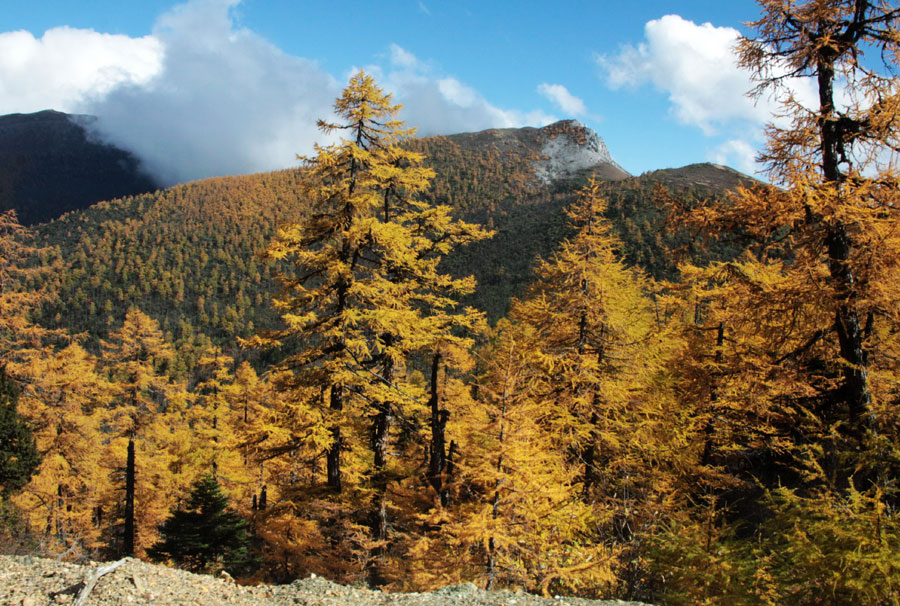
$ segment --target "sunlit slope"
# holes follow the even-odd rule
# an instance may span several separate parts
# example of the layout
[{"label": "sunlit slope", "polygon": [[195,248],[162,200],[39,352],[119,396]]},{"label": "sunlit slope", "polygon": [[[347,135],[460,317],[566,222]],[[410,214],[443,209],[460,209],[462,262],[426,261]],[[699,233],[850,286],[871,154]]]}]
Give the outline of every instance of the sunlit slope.
[{"label": "sunlit slope", "polygon": [[[300,174],[296,169],[248,176],[212,178],[153,193],[101,203],[87,210],[72,212],[38,229],[39,244],[54,247],[47,260],[60,264],[51,285],[56,301],[43,308],[46,322],[89,334],[92,341],[105,336],[108,328],[121,322],[129,306],[136,306],[157,318],[176,344],[187,348],[202,334],[221,344],[277,324],[269,302],[275,286],[272,267],[260,256],[279,225],[302,218],[307,206],[298,186]],[[446,269],[457,275],[474,273],[479,282],[478,292],[466,302],[487,310],[493,321],[505,313],[509,299],[522,291],[531,279],[531,268],[537,256],[547,256],[568,233],[562,210],[593,171],[585,170],[544,184],[535,172],[535,153],[478,144],[466,136],[419,139],[411,144],[426,155],[437,173],[429,195],[434,202],[452,204],[462,216],[492,227],[497,233],[493,239],[459,251],[446,260]],[[669,250],[678,243],[678,236],[663,229],[664,211],[656,204],[658,177],[654,173],[638,177],[628,177],[604,183],[610,213],[624,242],[626,258],[657,276],[671,277],[674,268]],[[718,194],[723,188],[694,185],[689,181],[675,184],[684,195],[700,196]]]}]

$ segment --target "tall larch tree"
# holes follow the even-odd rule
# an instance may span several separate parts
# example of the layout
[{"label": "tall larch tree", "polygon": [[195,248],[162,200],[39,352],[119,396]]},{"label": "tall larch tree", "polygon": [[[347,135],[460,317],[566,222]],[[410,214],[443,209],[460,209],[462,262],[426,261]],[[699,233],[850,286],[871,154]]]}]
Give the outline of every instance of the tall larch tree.
[{"label": "tall larch tree", "polygon": [[105,515],[104,501],[110,490],[109,469],[104,465],[103,456],[108,437],[102,429],[107,418],[113,393],[112,386],[100,371],[97,359],[77,344],[71,344],[59,351],[33,360],[30,365],[34,376],[25,386],[21,400],[28,413],[43,460],[40,468],[18,500],[23,511],[27,511],[34,532],[41,536],[45,552],[81,555],[95,552],[102,547],[100,527]]},{"label": "tall larch tree", "polygon": [[[23,395],[18,412],[30,423],[39,423],[48,406],[61,410],[68,407],[68,395],[59,385],[60,375],[81,367],[81,348],[64,346],[72,340],[64,331],[47,329],[35,323],[33,316],[48,296],[40,286],[49,272],[55,269],[40,262],[47,250],[33,247],[29,242],[29,232],[18,223],[15,212],[11,210],[0,213],[0,362],[7,377],[15,382]],[[57,476],[50,500],[56,507],[60,524],[51,521],[52,515],[45,515],[41,522],[34,523],[49,510],[42,508],[38,511],[31,509],[32,531],[52,534],[54,528],[67,528],[70,503],[63,484],[72,480],[76,485],[81,481],[67,472]],[[62,456],[76,461],[80,455],[66,447],[58,448],[45,441],[47,425],[39,428],[39,449],[50,454],[31,484],[37,490],[18,497],[26,501],[42,491],[36,486]],[[81,423],[89,414],[75,406],[72,410],[73,417],[70,425],[68,415],[57,416],[62,423],[49,429],[50,433],[65,433],[61,441],[83,442],[85,435],[71,429],[85,430]],[[87,536],[81,535],[87,545],[93,541]],[[84,503],[78,503],[77,508],[84,514]],[[71,400],[78,401],[81,397],[76,395]],[[44,394],[54,394],[45,399]],[[54,551],[55,545],[47,550]]]},{"label": "tall larch tree", "polygon": [[283,295],[275,302],[287,327],[273,340],[291,345],[293,353],[282,366],[292,371],[287,388],[317,403],[331,437],[325,457],[325,484],[333,494],[342,494],[351,486],[355,498],[367,501],[368,519],[357,521],[371,530],[372,550],[366,569],[374,583],[381,583],[376,567],[385,543],[388,452],[393,422],[400,420],[408,429],[424,409],[425,395],[421,385],[409,380],[410,356],[432,351],[450,330],[479,324],[481,316],[471,310],[454,311],[456,296],[472,291],[472,279],[454,279],[437,270],[441,258],[454,247],[488,236],[481,228],[454,219],[448,207],[433,207],[419,200],[434,172],[421,166],[422,156],[404,149],[401,144],[413,133],[394,118],[400,108],[364,72],[356,73],[334,106],[341,123],[319,122],[323,131],[347,135],[338,144],[316,148],[317,156],[305,159],[305,194],[312,200],[312,212],[303,222],[280,230],[268,253],[274,259],[291,261],[290,269],[282,273]]},{"label": "tall larch tree", "polygon": [[104,343],[104,360],[116,389],[110,423],[116,434],[110,445],[111,460],[122,466],[124,473],[124,496],[119,516],[122,522],[121,554],[134,555],[155,542],[157,528],[167,514],[180,492],[187,487],[173,474],[178,465],[173,448],[173,436],[183,424],[186,395],[183,387],[171,381],[166,374],[166,368],[173,356],[172,347],[165,341],[157,323],[137,308],[128,310],[123,326],[111,333],[109,341]]},{"label": "tall larch tree", "polygon": [[554,437],[555,446],[566,454],[570,472],[577,478],[581,501],[594,509],[595,539],[618,553],[617,570],[621,586],[608,582],[606,592],[622,597],[633,597],[639,590],[632,581],[645,575],[638,565],[641,556],[639,544],[653,529],[658,497],[661,453],[667,449],[666,406],[671,401],[664,386],[660,386],[664,357],[671,346],[667,328],[653,305],[651,283],[639,270],[626,267],[620,258],[621,246],[605,216],[606,206],[599,181],[591,180],[565,212],[576,235],[564,241],[553,255],[537,264],[536,279],[525,299],[514,302],[509,315],[511,322],[527,328],[530,340],[521,345],[528,353],[535,378],[528,389],[544,411],[544,430]]},{"label": "tall larch tree", "polygon": [[[248,503],[250,499],[252,466],[247,464],[241,450],[240,427],[249,402],[244,403],[244,410],[234,406],[230,393],[235,389],[235,378],[232,373],[233,359],[216,347],[211,347],[201,355],[194,370],[199,379],[192,391],[192,401],[186,413],[187,431],[184,446],[188,449],[182,457],[196,479],[208,474],[213,476],[229,497],[236,503]],[[248,398],[253,394],[245,391],[244,396]]]},{"label": "tall larch tree", "polygon": [[[728,561],[718,568],[721,592],[770,603],[889,603],[897,600],[898,573],[888,554],[900,535],[894,511],[898,497],[893,479],[898,471],[897,393],[900,259],[900,183],[895,156],[900,147],[900,83],[896,73],[900,58],[900,10],[892,2],[860,0],[763,0],[761,19],[751,24],[757,35],[740,41],[739,62],[757,78],[756,95],[773,94],[783,102],[784,119],[768,128],[768,144],[761,157],[775,186],[743,189],[724,203],[705,204],[684,218],[715,233],[738,232],[752,243],[746,255],[734,262],[684,270],[691,279],[695,332],[706,345],[693,348],[701,356],[685,367],[707,368],[706,376],[695,374],[701,411],[696,456],[706,476],[734,482],[716,495],[722,522],[732,521],[734,536],[754,535],[756,548],[745,543],[740,567]],[[807,105],[791,90],[797,79],[807,79],[818,95]],[[686,601],[700,584],[687,569],[678,590]],[[724,540],[707,550],[716,557],[740,551]],[[843,562],[841,574],[834,574],[834,562]],[[680,573],[668,577],[677,586]]]},{"label": "tall larch tree", "polygon": [[558,431],[563,447],[570,449],[583,466],[581,471],[585,492],[590,493],[602,483],[603,457],[613,456],[619,441],[618,430],[659,368],[661,333],[649,295],[649,282],[638,270],[627,268],[619,258],[621,246],[604,214],[606,206],[600,194],[600,182],[592,181],[581,191],[578,200],[565,211],[576,234],[562,243],[553,256],[537,265],[536,278],[527,298],[513,306],[510,315],[511,321],[529,324],[536,332],[532,349],[545,369],[542,375],[547,400],[555,399],[560,406]]},{"label": "tall larch tree", "polygon": [[[432,559],[431,579],[457,580],[454,575],[477,582],[485,588],[522,587],[533,592],[593,593],[614,581],[613,568],[617,550],[598,541],[595,531],[598,521],[590,505],[582,500],[581,470],[570,465],[559,435],[551,430],[554,412],[552,403],[542,398],[536,386],[544,370],[535,364],[531,349],[536,342],[530,325],[512,325],[502,320],[486,356],[477,402],[469,411],[453,481],[456,500],[441,523],[441,534],[431,540],[444,545],[442,560]],[[436,546],[421,542],[418,549],[434,551]]]}]

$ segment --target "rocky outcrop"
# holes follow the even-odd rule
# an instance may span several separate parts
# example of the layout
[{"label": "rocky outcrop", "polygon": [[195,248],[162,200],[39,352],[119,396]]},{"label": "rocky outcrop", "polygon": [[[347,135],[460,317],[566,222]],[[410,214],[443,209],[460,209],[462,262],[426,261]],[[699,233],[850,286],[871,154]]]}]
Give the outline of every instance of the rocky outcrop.
[{"label": "rocky outcrop", "polygon": [[547,184],[560,179],[573,177],[585,171],[593,171],[601,178],[615,180],[627,178],[631,175],[614,161],[602,139],[592,130],[573,120],[565,120],[540,129],[543,141],[540,159],[534,161],[533,165],[537,177],[542,183]]},{"label": "rocky outcrop", "polygon": [[547,185],[555,181],[589,173],[602,179],[619,180],[632,176],[615,162],[602,139],[592,130],[574,120],[564,120],[539,128],[528,127],[505,129],[491,129],[474,133],[451,135],[446,137],[461,147],[469,149],[491,147],[502,154],[515,155],[529,159],[537,180],[542,184]]}]

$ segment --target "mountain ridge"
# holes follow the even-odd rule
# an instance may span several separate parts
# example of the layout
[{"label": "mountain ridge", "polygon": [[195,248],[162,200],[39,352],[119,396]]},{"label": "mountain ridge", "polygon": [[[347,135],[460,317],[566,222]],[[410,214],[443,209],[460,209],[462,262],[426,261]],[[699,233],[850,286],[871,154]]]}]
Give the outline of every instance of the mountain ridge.
[{"label": "mountain ridge", "polygon": [[50,109],[30,114],[11,114],[0,116],[0,211],[15,209],[22,223],[29,225],[49,221],[67,212],[84,208],[98,202],[114,198],[145,193],[158,189],[157,183],[141,171],[139,160],[129,152],[94,139],[88,130],[93,116],[67,114]]},{"label": "mountain ridge", "polygon": [[[105,338],[110,327],[121,322],[128,307],[136,306],[155,317],[180,346],[192,349],[198,337],[224,344],[260,329],[277,327],[279,319],[268,303],[277,289],[272,267],[259,257],[280,225],[301,220],[306,210],[300,192],[301,168],[251,175],[210,178],[134,196],[127,195],[66,212],[63,216],[38,226],[34,243],[50,249],[43,262],[59,264],[46,283],[54,298],[42,310],[44,323],[88,335],[94,344]],[[510,299],[522,295],[532,279],[535,260],[548,257],[571,232],[564,211],[591,175],[610,170],[616,178],[603,180],[603,195],[609,200],[607,215],[615,224],[626,262],[643,268],[654,277],[669,279],[678,270],[671,252],[681,238],[665,226],[665,211],[656,200],[657,185],[717,196],[745,178],[735,171],[702,164],[632,176],[616,168],[595,133],[572,120],[541,128],[494,130],[409,140],[409,144],[437,174],[425,196],[432,203],[450,205],[460,217],[495,230],[495,237],[457,250],[442,262],[443,270],[458,277],[473,274],[479,284],[477,292],[461,303],[485,310],[493,323],[506,313]],[[562,152],[570,161],[549,184],[539,177],[544,145],[557,140],[560,149],[589,146],[581,157],[576,149]],[[576,161],[600,156],[601,163],[583,168]],[[193,354],[187,353],[183,365],[190,369]]]},{"label": "mountain ridge", "polygon": [[[155,180],[141,171],[139,159],[129,152],[98,140],[90,128],[96,117],[46,110],[29,114],[10,114],[0,117],[0,210],[15,209],[23,223],[28,225],[47,222],[69,212],[86,208],[95,203],[154,191],[159,188]],[[524,198],[542,188],[552,188],[556,182],[592,176],[607,181],[621,181],[634,177],[614,160],[603,140],[596,132],[575,120],[566,119],[541,127],[503,128],[411,139],[410,145],[424,149],[432,147],[434,141],[444,141],[462,151],[488,156],[494,155],[513,173],[529,175],[522,187],[513,187],[514,193]],[[756,180],[730,168],[705,163],[654,171],[638,176],[678,187],[694,184],[717,189],[733,189],[737,184]],[[478,205],[479,201],[467,201],[463,206]],[[434,201],[456,205],[452,201],[438,199]]]},{"label": "mountain ridge", "polygon": [[491,146],[503,153],[515,153],[527,157],[531,162],[538,180],[546,186],[557,180],[574,177],[586,171],[594,172],[600,179],[619,180],[632,176],[615,162],[601,137],[594,131],[576,120],[566,119],[541,127],[528,127],[495,129],[446,135],[448,139],[462,146]]}]

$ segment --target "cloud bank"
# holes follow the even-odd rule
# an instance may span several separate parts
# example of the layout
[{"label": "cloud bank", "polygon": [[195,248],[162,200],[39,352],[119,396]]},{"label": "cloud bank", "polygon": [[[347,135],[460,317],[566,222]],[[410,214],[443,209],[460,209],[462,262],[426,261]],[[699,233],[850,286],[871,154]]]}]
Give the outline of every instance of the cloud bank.
[{"label": "cloud bank", "polygon": [[159,40],[151,36],[132,38],[64,27],[47,30],[41,38],[35,38],[30,32],[20,31],[0,33],[0,113],[25,113],[48,109],[74,111],[84,99],[106,94],[118,86],[126,84],[144,85],[161,71],[163,57],[163,47]]},{"label": "cloud bank", "polygon": [[[328,142],[315,125],[317,118],[331,119],[332,104],[344,84],[312,61],[287,54],[254,32],[236,25],[232,13],[237,0],[193,0],[170,10],[158,19],[150,36],[135,38],[64,27],[49,30],[39,39],[24,31],[0,33],[0,114],[51,109],[97,115],[96,129],[99,137],[135,153],[149,172],[166,185],[212,176],[273,170],[297,165],[296,155],[311,153],[313,142]],[[404,106],[401,117],[425,135],[550,123],[556,118],[545,113],[502,108],[491,103],[470,86],[427,65],[407,50],[393,44],[383,58],[386,64],[366,67]]]},{"label": "cloud bank", "polygon": [[[650,21],[644,27],[645,40],[636,45],[624,45],[615,57],[599,56],[597,60],[607,84],[612,89],[633,89],[649,84],[669,95],[670,110],[676,119],[683,124],[699,128],[707,136],[721,135],[733,137],[709,152],[710,159],[720,163],[729,162],[748,173],[754,171],[753,151],[762,145],[762,127],[781,109],[777,101],[765,96],[755,101],[746,95],[755,85],[747,71],[738,67],[734,51],[740,35],[737,30],[729,27],[716,27],[709,23],[700,25],[676,15],[667,15],[659,19]],[[816,97],[811,81],[794,79],[789,84],[799,101],[809,106],[813,105]]]},{"label": "cloud bank", "polygon": [[587,111],[584,101],[580,98],[571,94],[565,86],[558,84],[553,84],[543,83],[538,86],[538,92],[553,103],[569,116],[575,117],[585,115]]},{"label": "cloud bank", "polygon": [[310,152],[312,142],[320,138],[315,119],[329,117],[331,104],[341,88],[338,82],[310,61],[289,56],[249,30],[235,28],[226,2],[202,1],[179,6],[159,19],[152,35],[166,51],[160,71],[148,83],[121,85],[102,97],[84,103],[83,111],[99,117],[98,127],[106,139],[136,154],[151,172],[167,184],[209,176],[264,171],[296,165],[296,154]]}]

